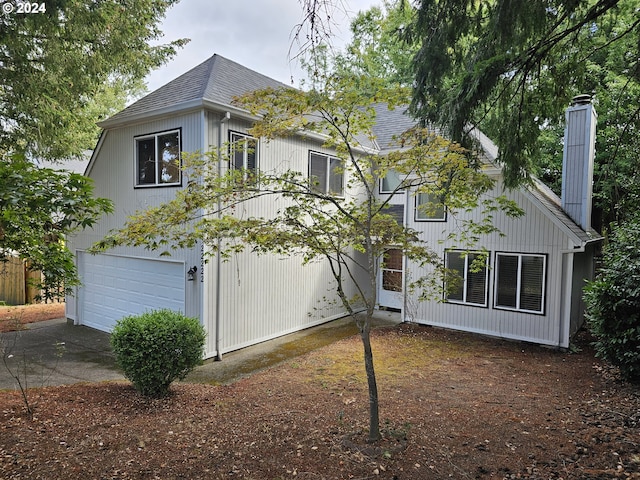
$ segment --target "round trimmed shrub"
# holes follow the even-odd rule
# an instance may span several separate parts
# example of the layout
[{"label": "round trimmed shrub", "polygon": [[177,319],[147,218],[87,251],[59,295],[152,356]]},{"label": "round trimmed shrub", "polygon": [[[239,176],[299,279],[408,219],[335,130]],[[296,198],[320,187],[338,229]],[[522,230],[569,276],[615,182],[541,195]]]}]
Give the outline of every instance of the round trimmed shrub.
[{"label": "round trimmed shrub", "polygon": [[590,329],[596,339],[595,346],[597,355],[617,366],[625,379],[635,382],[640,381],[640,231],[640,221],[634,220],[618,226],[615,230],[610,242],[604,251],[603,263],[604,267],[594,282],[589,283],[585,290],[586,315]]},{"label": "round trimmed shrub", "polygon": [[140,315],[124,317],[118,321],[112,333],[111,343],[118,365],[137,390],[145,396],[161,397],[167,394],[171,383],[177,379],[184,379],[190,371],[202,362],[206,334],[198,319],[187,317],[180,313],[166,309],[146,312]]}]

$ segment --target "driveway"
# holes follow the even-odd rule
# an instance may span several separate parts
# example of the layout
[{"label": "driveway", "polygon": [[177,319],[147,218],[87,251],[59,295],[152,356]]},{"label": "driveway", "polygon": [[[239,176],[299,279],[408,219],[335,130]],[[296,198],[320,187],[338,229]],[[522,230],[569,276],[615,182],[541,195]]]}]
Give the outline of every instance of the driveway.
[{"label": "driveway", "polygon": [[0,367],[0,389],[13,389],[18,387],[15,375],[30,388],[44,386],[108,380],[124,380],[122,374],[118,372],[110,345],[110,335],[84,326],[75,326],[62,319],[55,319],[26,325],[29,329],[0,334],[0,353],[3,353],[4,362]]},{"label": "driveway", "polygon": [[[56,319],[27,325],[27,330],[0,334],[0,353],[6,363],[0,365],[0,389],[17,389],[16,375],[29,388],[85,382],[94,382],[125,379],[115,365],[115,358],[110,346],[110,335],[88,327],[72,325],[64,319]],[[228,383],[260,370],[349,336],[357,334],[357,330],[351,318],[344,318],[226,354],[221,361],[207,360],[190,374],[186,381],[216,384]],[[399,313],[379,311],[375,313],[374,326],[389,326],[400,322]]]}]

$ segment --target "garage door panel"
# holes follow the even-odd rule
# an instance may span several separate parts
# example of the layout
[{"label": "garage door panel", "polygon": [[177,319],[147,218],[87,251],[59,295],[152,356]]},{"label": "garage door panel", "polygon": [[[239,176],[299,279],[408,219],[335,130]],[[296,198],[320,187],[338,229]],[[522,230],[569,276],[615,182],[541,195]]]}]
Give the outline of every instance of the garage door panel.
[{"label": "garage door panel", "polygon": [[184,312],[185,293],[184,274],[184,263],[178,262],[107,255],[90,255],[80,252],[79,257],[79,268],[83,284],[80,290],[78,310],[81,324],[105,331],[111,331],[119,319],[125,316],[141,314],[148,310],[166,308]]}]

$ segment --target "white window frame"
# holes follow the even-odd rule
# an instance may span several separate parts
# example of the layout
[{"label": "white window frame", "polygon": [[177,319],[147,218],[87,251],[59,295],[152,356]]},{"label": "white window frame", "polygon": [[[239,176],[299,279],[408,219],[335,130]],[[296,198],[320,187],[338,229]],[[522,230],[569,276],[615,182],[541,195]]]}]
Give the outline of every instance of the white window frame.
[{"label": "white window frame", "polygon": [[[547,280],[546,276],[547,270],[547,254],[523,253],[501,252],[496,252],[495,267],[494,302],[494,308],[496,309],[543,315],[545,314],[546,294]],[[523,285],[522,270],[522,258],[529,257],[541,258],[543,262],[542,275],[540,310],[533,310],[522,308],[520,304]],[[500,257],[513,257],[518,258],[515,296],[516,303],[515,307],[503,305],[498,305],[500,273]]]},{"label": "white window frame", "polygon": [[[437,194],[431,193],[416,193],[415,198],[414,220],[417,222],[447,222],[447,209],[443,202],[438,202]],[[430,213],[418,207],[427,203],[442,204],[442,216],[426,216]],[[426,201],[422,200],[424,196],[428,197]]]},{"label": "white window frame", "polygon": [[[462,300],[452,299],[449,298],[445,291],[445,299],[447,303],[458,304],[470,306],[488,308],[489,278],[489,256],[488,252],[476,251],[452,250],[445,250],[445,264],[446,268],[449,268],[449,254],[457,254],[463,256],[464,260],[464,273],[463,278],[461,278],[463,290]],[[468,284],[469,276],[468,278],[470,263],[474,261],[470,258],[474,255],[482,255],[485,257],[484,276],[484,282],[483,303],[479,303],[468,301]]]},{"label": "white window frame", "polygon": [[[180,186],[182,184],[181,141],[181,129],[173,129],[165,131],[149,134],[142,135],[134,137],[134,184],[135,188],[150,188]],[[177,137],[178,153],[178,182],[162,182],[159,176],[158,170],[159,152],[159,137],[176,133]],[[155,181],[152,183],[140,183],[140,169],[141,169],[138,144],[142,141],[150,139],[154,139],[154,169]]]},{"label": "white window frame", "polygon": [[[229,167],[232,169],[237,169],[235,155],[239,146],[242,148],[243,158],[243,163],[242,167],[243,173],[243,181],[250,182],[252,173],[255,176],[259,170],[259,143],[258,139],[247,134],[240,132],[229,130],[229,144],[230,152]],[[253,151],[255,159],[255,166],[253,169],[248,167],[249,153],[249,149],[248,147],[249,141],[253,141],[255,145],[254,151]]]},{"label": "white window frame", "polygon": [[[405,190],[397,188],[402,184],[402,180],[399,175],[394,169],[390,169],[385,177],[379,178],[379,193],[384,194],[390,194],[401,193]],[[397,182],[397,186],[391,189],[384,189],[385,181],[389,183],[392,181]]]},{"label": "white window frame", "polygon": [[[308,173],[311,190],[324,194],[331,195],[340,198],[344,198],[345,183],[344,178],[345,178],[344,171],[342,172],[340,178],[341,182],[341,192],[330,192],[332,170],[331,165],[334,160],[340,163],[343,170],[344,170],[344,161],[335,156],[330,155],[328,154],[310,150],[308,158]],[[319,182],[319,186],[314,184],[311,165],[312,161],[312,156],[324,157],[325,161],[325,167],[324,178],[318,178]]]}]

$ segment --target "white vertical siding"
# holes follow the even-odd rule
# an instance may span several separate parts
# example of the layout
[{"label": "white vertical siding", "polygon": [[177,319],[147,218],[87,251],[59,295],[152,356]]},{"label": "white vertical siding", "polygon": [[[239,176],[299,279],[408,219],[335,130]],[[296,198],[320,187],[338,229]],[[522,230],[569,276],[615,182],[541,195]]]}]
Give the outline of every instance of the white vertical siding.
[{"label": "white vertical siding", "polygon": [[[558,346],[561,342],[563,319],[563,300],[562,296],[563,276],[563,252],[570,246],[567,237],[521,190],[508,192],[508,196],[517,202],[525,212],[525,217],[513,219],[500,212],[494,214],[494,223],[505,236],[495,234],[484,236],[474,248],[485,248],[490,252],[489,281],[488,287],[489,307],[480,307],[433,301],[418,303],[413,298],[408,302],[416,312],[411,312],[417,322],[508,338]],[[546,255],[546,273],[544,313],[536,314],[494,309],[496,252],[528,253]],[[444,257],[445,250],[449,248],[466,248],[451,241],[442,242],[444,229],[456,228],[456,222],[450,214],[446,223],[415,222],[411,213],[409,217],[410,226],[420,232],[423,239]],[[419,267],[410,264],[407,269],[414,280],[420,274]],[[459,218],[481,219],[481,212],[477,210],[468,215],[460,215]],[[490,195],[497,195],[504,193],[498,185]],[[410,198],[409,205],[413,210],[413,202]]]},{"label": "white vertical siding", "polygon": [[[95,157],[87,173],[94,181],[95,186],[94,191],[95,196],[111,199],[114,203],[115,210],[113,214],[103,216],[93,228],[84,230],[69,240],[72,251],[82,251],[101,239],[111,230],[123,226],[128,216],[151,206],[155,206],[172,199],[179,187],[160,187],[134,188],[135,180],[135,148],[134,137],[142,135],[181,128],[181,150],[188,152],[202,150],[205,140],[202,136],[206,133],[202,126],[203,114],[199,111],[177,116],[105,131]],[[185,277],[185,313],[190,316],[200,317],[201,285],[199,281],[187,282]],[[158,258],[161,252],[153,252],[140,248],[121,247],[108,251],[109,254],[131,256],[141,258]],[[200,248],[189,251],[171,252],[174,259],[184,261],[187,269],[195,265],[200,269]],[[75,303],[80,296],[76,294],[75,298],[69,298],[68,314],[77,315]]]},{"label": "white vertical siding", "polygon": [[[335,292],[335,282],[326,261],[322,260],[303,266],[301,256],[258,255],[248,250],[222,263],[219,304],[220,320],[220,340],[218,353],[215,336],[210,334],[207,346],[207,356],[224,353],[344,316],[345,312]],[[284,171],[290,168],[307,175],[310,141],[297,138],[267,140],[259,139],[259,168],[263,171]],[[236,207],[235,214],[242,217],[254,216],[267,217],[274,215],[278,209],[284,207],[284,199],[275,197],[264,197]],[[210,332],[215,332],[216,320],[216,258],[212,256],[206,267],[207,277],[207,324]],[[245,133],[250,125],[232,117],[222,128],[222,142],[228,141],[228,129]],[[212,148],[218,148],[212,143],[217,142],[220,116],[210,112],[208,130]],[[313,150],[330,152],[315,144]],[[348,293],[355,293],[352,287]]]}]

